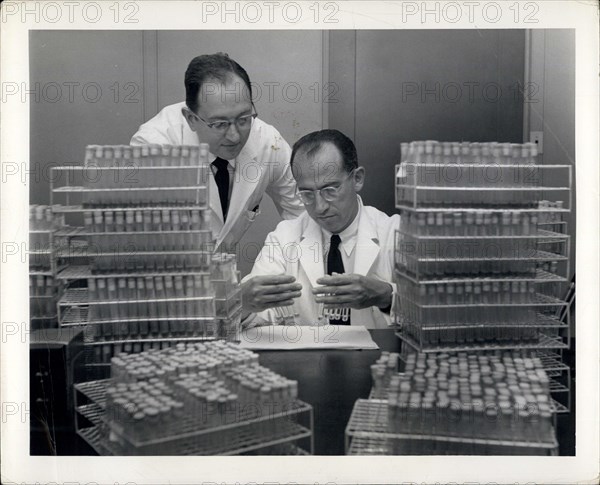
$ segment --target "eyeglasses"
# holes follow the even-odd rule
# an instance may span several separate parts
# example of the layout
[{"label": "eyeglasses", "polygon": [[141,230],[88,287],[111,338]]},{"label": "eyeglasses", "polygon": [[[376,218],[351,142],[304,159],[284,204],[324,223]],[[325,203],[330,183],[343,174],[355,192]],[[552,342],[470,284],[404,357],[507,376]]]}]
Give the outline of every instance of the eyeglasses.
[{"label": "eyeglasses", "polygon": [[208,128],[220,133],[226,133],[231,125],[234,124],[238,130],[242,130],[250,128],[253,120],[259,115],[253,105],[254,112],[252,114],[244,115],[238,117],[232,120],[218,120],[210,122],[205,120],[195,113],[192,112],[193,115],[205,124]]},{"label": "eyeglasses", "polygon": [[[342,187],[341,185],[337,186],[330,186],[324,187],[320,189],[314,190],[298,190],[297,193],[300,199],[304,205],[311,205],[315,203],[316,199],[316,193],[318,192],[325,201],[330,202],[336,200],[339,196],[339,192]],[[344,181],[353,176],[354,170],[343,179]]]}]

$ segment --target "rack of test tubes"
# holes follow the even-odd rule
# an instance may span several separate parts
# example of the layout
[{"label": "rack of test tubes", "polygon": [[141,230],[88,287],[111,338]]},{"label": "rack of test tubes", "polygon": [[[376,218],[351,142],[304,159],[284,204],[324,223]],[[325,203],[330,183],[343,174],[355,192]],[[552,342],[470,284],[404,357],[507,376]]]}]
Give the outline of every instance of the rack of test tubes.
[{"label": "rack of test tubes", "polygon": [[[425,352],[524,348],[561,349],[567,346],[569,320],[561,318],[567,305],[562,296],[569,273],[570,238],[565,232],[539,222],[559,217],[570,209],[572,165],[538,165],[535,144],[457,143],[427,141],[402,144],[403,161],[396,169],[396,206],[401,212],[401,223],[396,236],[396,267],[394,275],[398,288],[396,320],[400,337],[417,350]],[[547,197],[562,199],[548,202]]]},{"label": "rack of test tubes", "polygon": [[214,242],[210,224],[211,211],[208,206],[208,145],[198,146],[87,146],[84,165],[68,165],[52,168],[52,195],[61,202],[61,209],[69,221],[69,227],[56,233],[57,259],[66,265],[57,277],[65,282],[66,291],[58,304],[60,326],[84,326],[89,365],[108,366],[112,355],[167,347],[175,343],[189,340],[238,339],[241,314],[239,275],[233,255],[214,254]]},{"label": "rack of test tubes", "polygon": [[484,351],[477,353],[418,353],[413,351],[407,355],[403,374],[396,373],[400,354],[384,354],[374,368],[374,393],[380,396],[385,394],[387,399],[377,398],[357,401],[346,430],[346,450],[348,454],[403,454],[530,455],[556,455],[558,446],[555,434],[550,394],[550,380],[539,357],[531,350],[515,351]]},{"label": "rack of test tubes", "polygon": [[111,358],[111,379],[76,384],[77,432],[102,455],[226,455],[252,453],[283,454],[308,454],[313,452],[312,426],[313,420],[312,407],[297,399],[297,382],[285,378],[258,364],[258,354],[224,341],[180,343],[164,350],[151,350],[136,354],[124,354]]},{"label": "rack of test tubes", "polygon": [[32,330],[43,328],[57,328],[57,303],[62,291],[62,287],[56,277],[55,260],[53,254],[53,233],[64,226],[64,218],[54,217],[52,207],[45,205],[31,205],[29,216],[29,273],[30,295],[30,322]]}]

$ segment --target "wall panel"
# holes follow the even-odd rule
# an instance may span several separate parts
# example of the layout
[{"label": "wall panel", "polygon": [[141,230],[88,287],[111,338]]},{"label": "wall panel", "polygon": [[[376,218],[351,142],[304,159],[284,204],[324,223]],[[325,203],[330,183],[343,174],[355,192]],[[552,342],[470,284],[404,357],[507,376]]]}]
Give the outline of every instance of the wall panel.
[{"label": "wall panel", "polygon": [[31,30],[30,35],[30,87],[39,91],[40,97],[30,96],[30,163],[34,173],[31,178],[30,203],[49,203],[48,164],[58,165],[68,162],[82,163],[86,144],[128,144],[131,136],[143,121],[143,78],[142,31],[39,31]]},{"label": "wall panel", "polygon": [[[472,30],[370,31],[356,31],[355,46],[350,34],[344,31],[332,32],[330,44],[331,81],[346,87],[341,93],[344,103],[331,108],[330,127],[349,130],[353,128],[360,162],[367,168],[367,178],[363,194],[365,202],[389,213],[394,213],[393,167],[400,157],[399,143],[405,141],[432,139],[443,141],[522,141],[522,99],[516,85],[523,82],[524,58],[524,31],[508,30]],[[348,52],[355,48],[355,60],[350,56],[345,65],[339,61],[338,53]],[[354,127],[349,126],[348,119],[354,119]]]}]

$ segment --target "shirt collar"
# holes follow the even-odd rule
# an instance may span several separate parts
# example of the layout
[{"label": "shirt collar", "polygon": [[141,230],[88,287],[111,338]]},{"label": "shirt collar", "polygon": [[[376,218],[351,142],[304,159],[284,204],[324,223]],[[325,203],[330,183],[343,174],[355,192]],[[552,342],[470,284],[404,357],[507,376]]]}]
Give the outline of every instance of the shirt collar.
[{"label": "shirt collar", "polygon": [[[211,164],[216,160],[217,156],[209,152],[209,163]],[[227,160],[230,166],[231,165],[235,170],[236,163],[236,159],[231,159],[233,160]]]},{"label": "shirt collar", "polygon": [[[359,195],[358,197],[358,209],[357,214],[352,222],[348,227],[338,234],[340,237],[341,241],[340,245],[348,257],[352,254],[353,250],[356,245],[356,241],[358,230],[360,217],[362,210],[362,201]],[[321,228],[326,251],[329,250],[330,241],[332,233],[323,228]]]}]

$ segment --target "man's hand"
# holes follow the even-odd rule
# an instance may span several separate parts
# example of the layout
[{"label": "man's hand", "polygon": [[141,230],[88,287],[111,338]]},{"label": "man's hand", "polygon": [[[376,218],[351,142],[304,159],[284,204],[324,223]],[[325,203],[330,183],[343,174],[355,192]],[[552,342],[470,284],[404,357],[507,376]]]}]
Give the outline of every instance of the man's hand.
[{"label": "man's hand", "polygon": [[255,276],[243,283],[242,284],[242,319],[246,317],[251,313],[259,312],[272,307],[293,305],[293,299],[301,296],[302,285],[296,282],[294,276],[284,275],[275,275],[271,276]]},{"label": "man's hand", "polygon": [[383,309],[390,307],[392,300],[393,287],[390,284],[374,278],[356,274],[328,275],[317,280],[317,283],[324,286],[312,289],[318,303],[324,303],[326,307],[348,307],[358,309],[367,308],[373,306]]}]

